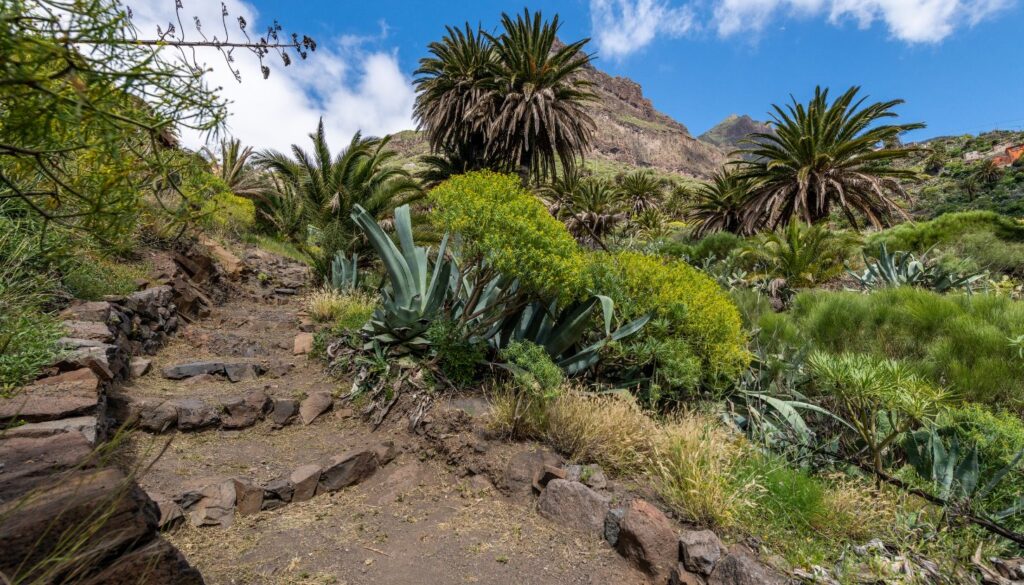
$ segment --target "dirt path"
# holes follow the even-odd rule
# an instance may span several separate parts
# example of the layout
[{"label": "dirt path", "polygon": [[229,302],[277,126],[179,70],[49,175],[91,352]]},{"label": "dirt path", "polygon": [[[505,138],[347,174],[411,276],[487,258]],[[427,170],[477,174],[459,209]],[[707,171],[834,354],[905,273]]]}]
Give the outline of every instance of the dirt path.
[{"label": "dirt path", "polygon": [[[157,451],[171,437],[171,447],[140,482],[152,495],[172,495],[242,476],[263,485],[306,463],[317,463],[351,448],[391,439],[398,446],[399,456],[360,485],[248,516],[235,516],[230,528],[181,526],[166,535],[211,584],[441,584],[468,583],[497,584],[587,583],[643,584],[649,581],[604,543],[590,536],[557,527],[534,512],[534,498],[502,495],[483,475],[466,476],[464,466],[449,465],[420,437],[405,432],[404,425],[386,425],[376,432],[337,400],[334,408],[309,425],[294,424],[275,430],[268,419],[239,431],[209,430],[158,436],[136,430],[130,440],[132,452],[141,457]],[[259,389],[274,398],[305,396],[324,389],[340,395],[348,386],[325,375],[320,362],[291,354],[300,323],[301,296],[267,294],[273,287],[251,277],[205,320],[192,324],[153,360],[153,372],[121,390],[133,398],[201,398],[209,400]],[[161,377],[162,367],[206,359],[261,364],[268,373],[236,383],[207,376],[176,381]],[[501,468],[512,456],[536,446],[506,444],[488,448],[491,468]]]}]

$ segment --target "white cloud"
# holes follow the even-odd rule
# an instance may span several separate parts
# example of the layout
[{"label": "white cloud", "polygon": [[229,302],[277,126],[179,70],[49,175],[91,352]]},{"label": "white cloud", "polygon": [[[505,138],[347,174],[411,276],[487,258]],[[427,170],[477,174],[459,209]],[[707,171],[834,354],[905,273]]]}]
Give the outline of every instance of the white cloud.
[{"label": "white cloud", "polygon": [[615,59],[619,59],[637,51],[648,45],[658,35],[681,36],[695,27],[695,14],[689,6],[672,7],[666,0],[591,0],[590,5],[593,36],[597,44],[600,55]]},{"label": "white cloud", "polygon": [[814,16],[824,14],[832,24],[838,24],[851,19],[863,29],[877,22],[883,22],[894,38],[909,43],[934,43],[942,41],[963,25],[972,26],[1011,5],[1015,0],[718,0],[714,10],[713,21],[719,35],[725,37],[744,32],[759,32],[779,16]]},{"label": "white cloud", "polygon": [[[387,24],[380,23],[380,34],[326,39],[317,38],[318,47],[305,62],[295,57],[291,66],[284,68],[276,54],[265,58],[272,69],[269,79],[263,80],[255,55],[239,49],[234,52],[235,66],[242,74],[242,83],[237,82],[219,54],[210,49],[199,57],[214,70],[207,77],[210,87],[220,87],[220,95],[229,101],[228,133],[257,148],[288,149],[292,143],[307,146],[307,134],[315,130],[318,119],[323,116],[329,142],[336,151],[346,145],[356,131],[377,136],[413,127],[412,108],[415,95],[410,79],[399,69],[396,51],[367,50],[366,45],[387,38]],[[126,0],[134,13],[134,20],[142,35],[154,35],[158,24],[166,28],[168,22],[175,21],[173,3],[166,0]],[[188,37],[196,36],[190,25],[192,16],[199,16],[208,36],[218,33],[223,37],[219,2],[203,0],[184,3],[183,19]],[[239,0],[226,0],[231,25],[239,15],[246,19],[250,31],[258,32],[266,28],[250,3]],[[182,137],[186,145],[196,148],[203,144],[198,134],[186,132]],[[277,15],[287,27],[287,15]],[[232,37],[239,36],[237,29],[231,29]]]},{"label": "white cloud", "polygon": [[679,36],[705,27],[713,29],[723,38],[746,33],[758,34],[777,19],[824,17],[834,26],[851,20],[862,28],[867,28],[878,22],[883,24],[894,38],[907,43],[937,43],[951,35],[957,28],[974,25],[1013,5],[1018,0],[675,0],[594,0],[590,0],[593,34],[601,54],[614,58],[622,58],[646,46],[658,35]]}]

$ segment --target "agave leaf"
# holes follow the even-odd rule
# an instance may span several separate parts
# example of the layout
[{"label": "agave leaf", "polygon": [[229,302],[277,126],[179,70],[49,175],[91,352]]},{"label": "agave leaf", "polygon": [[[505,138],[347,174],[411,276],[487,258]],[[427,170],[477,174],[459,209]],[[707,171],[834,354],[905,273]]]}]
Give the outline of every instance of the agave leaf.
[{"label": "agave leaf", "polygon": [[1010,463],[996,472],[977,493],[977,498],[983,498],[987,496],[1009,472],[1015,468],[1024,456],[1024,449],[1021,449]]},{"label": "agave leaf", "polygon": [[1016,501],[1008,507],[994,514],[993,517],[998,520],[1004,520],[1009,517],[1024,511],[1024,495],[1019,495]]},{"label": "agave leaf", "polygon": [[958,486],[964,497],[968,497],[972,495],[977,487],[979,478],[979,468],[978,451],[976,447],[972,447],[969,451],[968,456],[962,459],[957,465],[955,471]]},{"label": "agave leaf", "polygon": [[354,208],[351,217],[367,236],[369,242],[379,256],[389,275],[396,300],[401,304],[408,304],[414,293],[414,279],[407,262],[392,240],[379,226],[368,212],[357,204]]},{"label": "agave leaf", "polygon": [[581,338],[588,324],[590,318],[597,304],[597,299],[592,297],[586,301],[573,303],[562,313],[552,329],[552,334],[545,347],[549,355],[557,356],[565,352]]}]

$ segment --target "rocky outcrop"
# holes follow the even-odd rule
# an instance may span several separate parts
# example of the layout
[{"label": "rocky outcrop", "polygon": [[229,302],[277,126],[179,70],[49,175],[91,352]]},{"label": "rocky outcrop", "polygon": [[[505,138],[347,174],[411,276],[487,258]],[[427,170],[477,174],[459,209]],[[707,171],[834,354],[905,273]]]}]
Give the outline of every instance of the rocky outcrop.
[{"label": "rocky outcrop", "polygon": [[[643,92],[639,84],[627,78],[610,76],[593,66],[589,66],[580,73],[580,77],[590,83],[596,99],[586,107],[596,124],[591,151],[586,158],[622,167],[624,171],[631,167],[652,168],[663,172],[702,178],[708,177],[726,161],[726,154],[717,146],[694,138],[683,124],[657,110]],[[396,134],[389,145],[409,159],[428,153],[428,147],[422,133],[409,130]]]},{"label": "rocky outcrop", "polygon": [[730,115],[721,122],[698,137],[700,141],[721,149],[726,155],[738,149],[748,147],[744,143],[751,135],[759,133],[773,133],[772,127],[768,123],[757,121],[746,115]]},{"label": "rocky outcrop", "polygon": [[[0,401],[0,535],[0,574],[17,575],[27,581],[63,582],[72,576],[76,582],[98,585],[102,583],[200,584],[204,581],[173,546],[159,538],[157,528],[174,516],[171,506],[158,506],[136,484],[133,477],[101,464],[96,445],[105,441],[110,422],[108,396],[121,381],[147,373],[150,364],[141,355],[155,353],[178,329],[182,320],[198,317],[213,303],[206,291],[216,289],[224,274],[210,257],[196,252],[176,255],[172,274],[155,278],[162,283],[122,296],[111,296],[100,301],[74,302],[61,313],[66,334],[59,342],[63,353],[41,378]],[[201,404],[158,405],[139,419],[143,427],[163,429],[192,420],[198,426],[219,415]],[[247,420],[251,410],[267,411],[265,398],[245,396],[238,404],[224,405],[229,421]],[[221,369],[226,377],[246,377],[251,366],[236,370]]]}]

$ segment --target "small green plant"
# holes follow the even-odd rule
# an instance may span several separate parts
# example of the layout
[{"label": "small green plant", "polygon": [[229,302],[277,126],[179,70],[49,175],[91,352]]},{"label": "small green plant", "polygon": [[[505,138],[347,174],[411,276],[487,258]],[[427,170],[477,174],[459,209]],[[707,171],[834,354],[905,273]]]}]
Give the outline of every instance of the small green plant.
[{"label": "small green plant", "polygon": [[940,293],[956,290],[971,291],[978,281],[985,277],[986,273],[957,274],[942,267],[923,256],[919,259],[909,252],[897,252],[889,254],[886,245],[883,241],[879,247],[877,259],[873,259],[865,255],[864,260],[866,267],[863,273],[847,271],[858,281],[858,285],[866,291],[884,287],[909,286],[924,288]]},{"label": "small green plant", "polygon": [[503,366],[512,373],[514,386],[505,398],[508,402],[508,415],[504,423],[513,437],[539,436],[547,426],[546,421],[550,403],[561,394],[562,371],[551,359],[543,347],[528,341],[515,341],[498,354],[504,362]]},{"label": "small green plant", "polygon": [[886,452],[905,433],[923,425],[933,423],[940,411],[940,406],[947,397],[946,393],[925,381],[900,362],[875,358],[861,354],[846,354],[834,355],[823,352],[815,352],[808,357],[807,366],[822,400],[827,403],[834,404],[835,412],[855,434],[853,444],[862,444],[868,453],[870,466],[877,475],[884,473]]},{"label": "small green plant", "polygon": [[468,386],[473,382],[479,365],[486,360],[486,347],[482,342],[471,343],[463,338],[456,324],[451,321],[443,319],[434,320],[424,335],[429,342],[435,360],[443,374],[453,383],[457,386]]},{"label": "small green plant", "polygon": [[41,369],[55,362],[61,353],[56,342],[64,334],[60,321],[53,316],[33,309],[7,310],[4,302],[0,298],[0,396],[7,396],[19,386],[32,380]]}]

